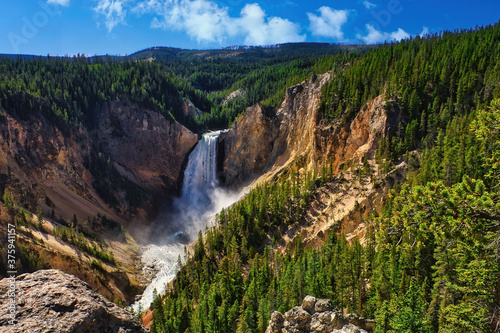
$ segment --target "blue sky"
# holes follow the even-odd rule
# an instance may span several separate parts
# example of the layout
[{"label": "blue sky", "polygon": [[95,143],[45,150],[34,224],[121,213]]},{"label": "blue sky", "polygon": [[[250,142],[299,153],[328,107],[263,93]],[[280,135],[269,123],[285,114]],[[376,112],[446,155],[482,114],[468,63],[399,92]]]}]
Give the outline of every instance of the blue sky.
[{"label": "blue sky", "polygon": [[14,2],[3,1],[0,5],[0,53],[17,53],[46,55],[101,54],[129,54],[141,49],[153,46],[168,46],[184,48],[217,48],[235,45],[264,45],[288,42],[375,43],[406,38],[412,35],[467,28],[495,23],[500,19],[500,0],[463,1],[433,0],[311,0],[307,1],[291,0],[258,0],[247,2],[240,0],[18,0]]}]

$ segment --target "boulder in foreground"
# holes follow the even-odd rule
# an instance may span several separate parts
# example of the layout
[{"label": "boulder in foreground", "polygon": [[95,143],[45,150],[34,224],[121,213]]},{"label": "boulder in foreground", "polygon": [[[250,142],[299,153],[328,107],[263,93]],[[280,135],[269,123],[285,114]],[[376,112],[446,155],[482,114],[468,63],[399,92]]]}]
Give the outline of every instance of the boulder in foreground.
[{"label": "boulder in foreground", "polygon": [[16,321],[14,325],[9,324],[10,302],[9,289],[12,282],[7,278],[0,281],[0,332],[29,332],[33,333],[56,332],[66,333],[101,332],[120,333],[147,332],[138,319],[131,314],[92,290],[88,284],[73,276],[57,270],[40,270],[33,273],[23,274],[16,278]]}]

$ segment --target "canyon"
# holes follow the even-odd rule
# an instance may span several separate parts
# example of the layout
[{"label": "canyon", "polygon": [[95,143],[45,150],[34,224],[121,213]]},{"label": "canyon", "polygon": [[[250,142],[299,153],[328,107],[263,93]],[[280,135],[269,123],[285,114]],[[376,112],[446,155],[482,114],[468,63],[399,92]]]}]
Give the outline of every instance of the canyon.
[{"label": "canyon", "polygon": [[[391,181],[387,181],[374,158],[380,139],[393,134],[402,119],[396,101],[386,101],[380,96],[366,104],[351,123],[322,124],[319,112],[322,86],[330,79],[330,73],[318,75],[287,89],[282,103],[276,110],[259,104],[247,109],[226,132],[201,138],[178,123],[167,120],[159,114],[136,105],[114,101],[102,107],[97,127],[90,129],[82,127],[72,133],[63,133],[42,118],[23,122],[7,116],[2,124],[1,151],[3,188],[34,211],[38,209],[59,217],[59,222],[48,219],[41,223],[42,229],[31,233],[39,241],[33,245],[35,251],[49,259],[48,265],[78,276],[102,294],[123,304],[130,304],[146,285],[155,280],[143,294],[143,300],[133,306],[134,311],[145,310],[153,298],[153,290],[161,294],[165,285],[173,279],[186,242],[191,242],[220,209],[239,199],[242,187],[248,189],[267,181],[271,181],[295,165],[300,165],[300,173],[318,170],[328,165],[333,175],[338,175],[339,186],[333,182],[316,193],[310,209],[297,225],[289,227],[276,249],[293,250],[294,239],[300,235],[306,244],[317,246],[326,239],[329,232],[342,232],[363,239],[364,230],[363,217],[379,208],[390,188],[405,177],[405,165],[400,165]],[[100,279],[93,276],[92,259],[70,244],[56,244],[49,232],[65,221],[86,221],[73,226],[91,234],[87,224],[96,216],[112,221],[111,228],[98,219],[93,227],[116,259],[116,266],[104,264]],[[358,179],[354,174],[365,162],[372,167],[382,186],[375,188],[369,178]],[[156,244],[145,245],[149,238],[142,232],[155,221]],[[119,240],[114,235],[114,225],[123,225],[127,231]],[[208,209],[209,214],[186,221],[186,212],[192,210],[193,215]],[[184,214],[161,213],[162,207],[173,207]],[[231,191],[233,195],[220,194],[223,198],[213,199],[215,191]],[[202,153],[201,144],[206,141],[211,148]],[[209,154],[204,158],[189,158],[190,154]],[[184,235],[184,239],[169,239],[168,235]],[[30,242],[30,238],[22,237],[24,242]],[[35,198],[46,198],[42,203]]]},{"label": "canyon", "polygon": [[[128,56],[0,57],[0,237],[8,242],[0,242],[1,298],[0,331],[55,331],[246,332],[465,332],[497,331],[498,326],[499,180],[500,123],[499,56],[500,27],[499,23],[465,30],[445,31],[376,46],[297,43],[257,47],[233,47],[221,50],[189,50],[155,47]],[[8,319],[15,310],[17,324]]]},{"label": "canyon", "polygon": [[[180,124],[166,119],[156,112],[117,100],[102,107],[96,126],[79,126],[75,130],[63,131],[42,116],[36,116],[26,120],[19,120],[5,113],[0,124],[0,189],[26,211],[39,216],[26,218],[30,224],[38,227],[27,227],[19,236],[19,241],[28,256],[41,258],[45,267],[61,269],[86,281],[96,290],[107,297],[122,304],[129,304],[141,289],[137,236],[132,237],[127,231],[141,230],[144,225],[149,225],[160,209],[175,193],[179,193],[187,157],[198,141],[198,136]],[[93,258],[82,248],[54,237],[54,230],[60,228],[72,228],[89,239],[89,243],[105,249],[114,255],[116,265],[106,265],[96,275],[96,268],[92,266]],[[1,220],[10,220],[8,209],[1,209]]]}]

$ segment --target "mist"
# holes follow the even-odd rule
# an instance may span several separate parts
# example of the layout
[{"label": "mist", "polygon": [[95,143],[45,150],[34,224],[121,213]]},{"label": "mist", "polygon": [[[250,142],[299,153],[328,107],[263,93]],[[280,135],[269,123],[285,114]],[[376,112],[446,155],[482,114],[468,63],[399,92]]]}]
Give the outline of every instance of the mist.
[{"label": "mist", "polygon": [[175,276],[179,268],[179,263],[183,263],[187,258],[186,246],[197,239],[199,231],[203,231],[214,224],[216,214],[240,199],[244,193],[243,191],[234,191],[220,187],[217,177],[217,143],[220,132],[205,133],[190,155],[184,174],[184,178],[181,196],[174,199],[171,205],[162,213],[149,231],[149,243],[141,248],[141,259],[145,275],[154,275],[153,280],[144,291],[140,300],[134,303],[132,307],[135,312],[147,309],[154,298],[154,290],[159,295],[164,293],[167,285]]}]

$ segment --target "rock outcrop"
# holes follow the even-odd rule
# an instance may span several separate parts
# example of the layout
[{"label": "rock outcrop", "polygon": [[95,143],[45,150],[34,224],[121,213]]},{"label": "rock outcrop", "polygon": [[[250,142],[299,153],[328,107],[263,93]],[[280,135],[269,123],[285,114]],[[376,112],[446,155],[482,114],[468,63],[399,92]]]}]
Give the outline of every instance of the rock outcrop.
[{"label": "rock outcrop", "polygon": [[312,296],[306,296],[301,306],[297,306],[289,310],[283,314],[277,311],[272,313],[266,333],[325,333],[365,333],[373,331],[375,327],[375,321],[366,319],[355,314],[350,314],[344,315],[332,305],[330,301],[325,299],[317,299]]},{"label": "rock outcrop", "polygon": [[395,133],[402,118],[397,103],[393,101],[386,102],[381,95],[363,106],[352,122],[332,121],[327,124],[322,122],[319,108],[321,100],[321,88],[329,81],[330,73],[312,77],[308,80],[287,89],[284,100],[275,113],[260,106],[249,108],[220,139],[224,149],[221,178],[229,184],[245,184],[259,177],[257,182],[271,177],[300,158],[310,170],[318,167],[323,163],[331,163],[336,172],[343,163],[352,159],[373,158],[381,137]]},{"label": "rock outcrop", "polygon": [[9,279],[0,280],[0,332],[21,333],[29,332],[34,333],[55,332],[66,333],[100,332],[127,333],[146,332],[139,320],[129,313],[95,292],[84,282],[75,277],[56,270],[42,270],[29,274],[24,274],[17,277],[16,282],[16,308],[15,323],[11,326],[9,312],[9,293],[10,283]]},{"label": "rock outcrop", "polygon": [[273,123],[274,114],[259,103],[255,106],[248,108],[246,112],[236,120],[229,131],[222,133],[219,137],[219,155],[221,174],[221,180],[226,184],[236,185],[244,183],[251,178],[259,176],[266,165],[269,157],[273,149],[274,139],[272,122]]}]

